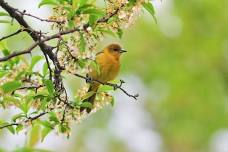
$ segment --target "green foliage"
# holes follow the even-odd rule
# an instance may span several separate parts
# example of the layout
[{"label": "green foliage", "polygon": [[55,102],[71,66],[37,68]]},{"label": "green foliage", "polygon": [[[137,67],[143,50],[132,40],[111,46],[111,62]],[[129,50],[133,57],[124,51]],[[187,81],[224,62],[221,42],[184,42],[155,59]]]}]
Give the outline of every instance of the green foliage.
[{"label": "green foliage", "polygon": [[42,0],[39,4],[38,6],[39,8],[45,5],[57,5],[58,4],[58,0]]},{"label": "green foliage", "polygon": [[143,6],[152,16],[157,23],[156,15],[155,17],[155,11],[152,3],[150,2],[145,2],[144,1]]},{"label": "green foliage", "polygon": [[[95,71],[99,74],[101,72],[98,64],[95,60],[96,52],[96,46],[101,39],[107,34],[120,38],[122,38],[124,30],[123,29],[124,25],[128,23],[131,14],[134,15],[133,6],[142,7],[142,2],[133,1],[113,4],[110,0],[102,3],[106,5],[97,5],[96,1],[90,0],[41,0],[37,7],[51,6],[53,13],[48,19],[42,19],[26,12],[20,12],[18,8],[12,9],[20,15],[9,23],[19,24],[19,28],[24,27],[24,31],[20,33],[21,29],[17,32],[13,34],[0,43],[0,108],[8,109],[10,107],[17,109],[17,113],[13,114],[8,122],[4,120],[0,120],[0,127],[8,129],[12,134],[16,134],[26,129],[28,134],[27,137],[26,146],[15,151],[36,152],[43,150],[33,149],[37,143],[43,142],[50,132],[54,130],[59,133],[63,133],[69,137],[71,129],[70,124],[75,120],[79,121],[86,116],[79,110],[83,108],[98,109],[108,104],[114,105],[114,98],[107,93],[113,90],[113,86],[101,86],[97,92],[85,92],[86,88],[78,89],[78,93],[74,95],[72,102],[65,85],[65,74],[73,74],[74,72],[84,75],[78,77],[82,78],[89,73],[91,69]],[[24,16],[29,16],[43,22],[48,22],[51,26],[51,31],[47,33],[59,31],[60,32],[52,37],[41,31],[37,31],[32,27]],[[26,40],[29,36],[36,40],[33,44],[22,49],[18,47],[14,48],[14,43],[24,43],[24,36]],[[90,103],[88,99],[97,94],[95,104]],[[8,13],[4,12],[0,12],[0,17],[10,17]],[[121,10],[127,14],[124,18],[118,17]],[[42,55],[40,51],[35,55],[33,48],[39,48],[42,50]],[[20,39],[23,33],[23,40],[14,40],[14,36]],[[8,23],[4,18],[0,23]],[[20,16],[26,24],[19,21]],[[10,58],[5,62],[3,57]],[[147,6],[150,11],[152,6]],[[24,53],[30,55],[24,57]],[[29,25],[28,29],[25,24]],[[6,8],[2,8],[9,12]],[[8,46],[5,42],[9,43]]]},{"label": "green foliage", "polygon": [[22,83],[18,81],[10,81],[12,82],[7,82],[1,86],[2,89],[4,93],[8,93],[14,91],[23,85],[22,84]]}]

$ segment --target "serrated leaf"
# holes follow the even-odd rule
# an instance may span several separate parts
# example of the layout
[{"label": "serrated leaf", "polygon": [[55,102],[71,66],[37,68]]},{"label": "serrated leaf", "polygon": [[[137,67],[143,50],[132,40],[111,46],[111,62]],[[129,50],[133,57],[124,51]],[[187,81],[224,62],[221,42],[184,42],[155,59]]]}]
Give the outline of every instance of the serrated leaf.
[{"label": "serrated leaf", "polygon": [[17,89],[22,86],[22,83],[18,81],[10,81],[12,82],[7,82],[0,87],[2,88],[4,93],[8,93],[13,91]]},{"label": "serrated leaf", "polygon": [[155,11],[153,6],[151,2],[144,2],[143,5],[144,8],[151,14],[155,21],[156,23],[157,21],[155,14]]},{"label": "serrated leaf", "polygon": [[40,8],[41,6],[48,5],[58,5],[58,2],[55,0],[43,0],[39,3],[38,8]]},{"label": "serrated leaf", "polygon": [[53,95],[54,93],[54,86],[51,80],[47,79],[44,79],[43,81],[45,85],[46,86],[48,91],[50,95]]},{"label": "serrated leaf", "polygon": [[33,56],[31,61],[30,70],[32,70],[34,68],[35,64],[39,62],[43,57],[41,56]]}]

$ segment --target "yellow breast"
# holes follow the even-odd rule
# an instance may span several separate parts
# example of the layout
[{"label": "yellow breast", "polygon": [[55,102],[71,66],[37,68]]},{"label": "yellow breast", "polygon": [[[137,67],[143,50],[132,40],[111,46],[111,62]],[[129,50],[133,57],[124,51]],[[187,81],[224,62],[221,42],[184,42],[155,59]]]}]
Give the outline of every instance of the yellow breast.
[{"label": "yellow breast", "polygon": [[98,64],[100,69],[100,73],[94,70],[89,75],[94,79],[101,80],[99,81],[105,82],[110,81],[115,79],[119,72],[120,67],[120,63],[119,60],[114,57],[113,57],[110,55],[104,54],[106,53],[102,53],[97,56],[96,61]]}]

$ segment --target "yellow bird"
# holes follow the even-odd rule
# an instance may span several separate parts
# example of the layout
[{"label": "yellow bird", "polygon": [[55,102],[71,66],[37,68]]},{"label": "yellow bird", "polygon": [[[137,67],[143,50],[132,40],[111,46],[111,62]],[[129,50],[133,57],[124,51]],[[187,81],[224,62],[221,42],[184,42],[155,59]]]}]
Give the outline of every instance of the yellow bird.
[{"label": "yellow bird", "polygon": [[[88,74],[90,78],[100,81],[104,83],[115,79],[119,72],[120,66],[120,57],[122,53],[127,52],[123,49],[122,49],[120,45],[116,44],[111,44],[106,47],[105,47],[103,51],[97,54],[96,59],[96,61],[99,67],[99,73],[98,71],[94,69]],[[88,99],[88,103],[89,101],[92,105],[93,104],[96,96],[96,93],[100,85],[100,83],[95,82],[91,82],[88,92],[94,92],[94,94],[90,97]],[[89,113],[91,110],[90,108],[86,108],[86,111]],[[82,112],[85,108],[82,108],[81,109]]]}]

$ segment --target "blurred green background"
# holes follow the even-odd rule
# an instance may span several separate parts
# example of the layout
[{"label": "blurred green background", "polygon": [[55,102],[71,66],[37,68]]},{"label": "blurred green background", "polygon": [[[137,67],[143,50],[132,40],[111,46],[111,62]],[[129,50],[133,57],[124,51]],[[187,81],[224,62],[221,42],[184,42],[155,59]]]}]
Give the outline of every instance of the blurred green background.
[{"label": "blurred green background", "polygon": [[[228,146],[228,52],[228,0],[190,0],[186,1],[180,0],[153,0],[155,6],[158,23],[156,25],[150,15],[145,12],[135,24],[130,29],[126,29],[123,38],[119,40],[111,38],[107,38],[101,43],[101,47],[110,42],[116,41],[121,43],[128,52],[122,59],[122,66],[120,78],[126,81],[126,89],[133,93],[139,93],[140,97],[138,101],[133,101],[117,90],[115,94],[117,104],[113,107],[108,107],[94,114],[79,124],[74,124],[74,130],[69,140],[61,136],[57,136],[53,133],[47,137],[43,143],[38,144],[37,148],[42,148],[57,151],[82,152],[174,152],[228,152]],[[12,136],[6,133],[1,133],[0,142],[0,147],[8,149],[23,146],[24,133],[18,137]],[[17,46],[22,44],[17,41],[9,42]],[[18,5],[22,8],[30,7],[23,3]],[[16,7],[16,1],[8,0]],[[2,28],[6,30],[4,33],[10,33],[10,29]],[[27,0],[23,0],[23,2],[33,3],[32,1]],[[37,5],[38,1],[34,1],[34,9]],[[6,143],[12,143],[14,146],[7,146]]]}]

